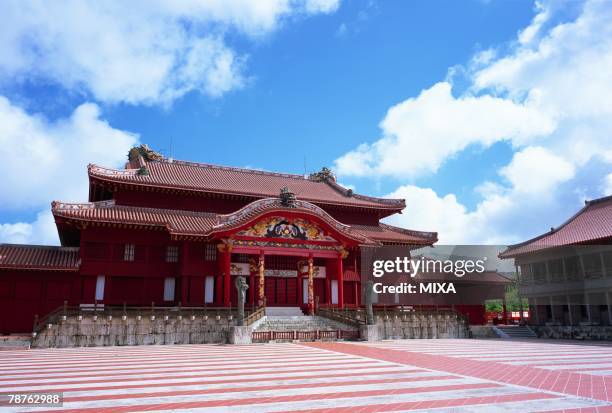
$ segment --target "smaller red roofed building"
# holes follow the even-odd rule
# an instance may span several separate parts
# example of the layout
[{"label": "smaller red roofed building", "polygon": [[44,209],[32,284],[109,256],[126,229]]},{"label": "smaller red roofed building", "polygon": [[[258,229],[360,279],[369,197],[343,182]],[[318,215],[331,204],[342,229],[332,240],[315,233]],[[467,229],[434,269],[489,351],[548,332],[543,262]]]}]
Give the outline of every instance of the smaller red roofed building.
[{"label": "smaller red roofed building", "polygon": [[530,240],[509,247],[499,257],[504,258],[513,258],[520,274],[520,294],[528,299],[532,315],[529,323],[536,325],[612,325],[612,195],[586,202],[584,207],[562,225]]}]

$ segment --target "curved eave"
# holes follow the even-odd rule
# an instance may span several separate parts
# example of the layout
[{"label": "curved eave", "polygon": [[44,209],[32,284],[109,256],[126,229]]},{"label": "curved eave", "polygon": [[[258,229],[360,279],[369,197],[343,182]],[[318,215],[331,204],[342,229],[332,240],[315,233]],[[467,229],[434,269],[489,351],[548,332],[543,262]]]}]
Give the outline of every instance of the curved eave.
[{"label": "curved eave", "polygon": [[295,201],[298,206],[294,208],[280,207],[278,198],[264,198],[248,205],[233,213],[219,216],[220,223],[212,228],[208,235],[214,236],[215,234],[234,231],[247,226],[257,221],[263,216],[272,215],[276,213],[280,214],[295,213],[313,218],[323,222],[341,236],[358,244],[380,245],[374,240],[359,234],[355,234],[350,226],[343,224],[336,220],[315,204],[301,200]]},{"label": "curved eave", "polygon": [[429,246],[433,246],[433,242],[431,243],[420,243],[401,241],[376,240],[381,244],[387,246],[405,246],[410,248],[411,249],[417,249]]},{"label": "curved eave", "polygon": [[110,207],[114,206],[114,201],[102,201],[97,203],[77,204],[70,204],[57,201],[53,201],[51,210],[57,224],[59,218],[62,220],[74,223],[89,225],[103,226],[122,227],[144,229],[165,230],[172,234],[172,229],[169,224],[169,222],[152,222],[136,221],[126,222],[123,220],[115,220],[102,218],[83,216],[76,216],[71,213],[72,210],[78,210],[78,208],[71,209],[69,208],[62,208],[61,205],[73,205],[77,206],[81,205],[90,208],[102,207],[106,204]]}]

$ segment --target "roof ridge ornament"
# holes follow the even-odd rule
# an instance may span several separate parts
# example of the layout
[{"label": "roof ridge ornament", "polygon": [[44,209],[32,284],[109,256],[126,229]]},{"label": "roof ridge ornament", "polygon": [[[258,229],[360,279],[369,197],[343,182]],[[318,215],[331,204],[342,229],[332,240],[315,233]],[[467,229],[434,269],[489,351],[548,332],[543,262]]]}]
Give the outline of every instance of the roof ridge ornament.
[{"label": "roof ridge ornament", "polygon": [[142,156],[143,159],[147,161],[159,161],[165,158],[159,153],[153,150],[146,144],[142,144],[131,148],[128,154],[128,158],[130,162],[137,161],[139,156]]},{"label": "roof ridge ornament", "polygon": [[326,167],[322,167],[321,171],[309,174],[309,179],[317,182],[324,181],[329,181],[336,182],[336,177],[333,173],[331,169]]},{"label": "roof ridge ornament", "polygon": [[290,189],[286,186],[282,188],[281,188],[279,197],[280,199],[281,206],[289,208],[295,208],[296,206],[295,204],[296,198],[295,194],[289,190]]}]

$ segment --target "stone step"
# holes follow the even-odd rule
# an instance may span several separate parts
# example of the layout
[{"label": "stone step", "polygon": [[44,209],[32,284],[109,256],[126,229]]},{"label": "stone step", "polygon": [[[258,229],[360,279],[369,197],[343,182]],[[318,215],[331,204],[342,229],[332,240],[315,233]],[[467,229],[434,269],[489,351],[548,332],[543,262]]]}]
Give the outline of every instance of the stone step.
[{"label": "stone step", "polygon": [[496,326],[499,330],[508,336],[514,338],[537,338],[537,335],[533,331],[526,327],[522,326]]},{"label": "stone step", "polygon": [[304,316],[304,315],[300,307],[266,307],[265,312],[266,316],[273,316],[271,317],[278,316],[284,317],[297,316]]},{"label": "stone step", "polygon": [[265,321],[260,324],[254,331],[314,331],[318,330],[322,331],[341,330],[354,330],[354,328],[340,323],[317,316],[267,316]]}]

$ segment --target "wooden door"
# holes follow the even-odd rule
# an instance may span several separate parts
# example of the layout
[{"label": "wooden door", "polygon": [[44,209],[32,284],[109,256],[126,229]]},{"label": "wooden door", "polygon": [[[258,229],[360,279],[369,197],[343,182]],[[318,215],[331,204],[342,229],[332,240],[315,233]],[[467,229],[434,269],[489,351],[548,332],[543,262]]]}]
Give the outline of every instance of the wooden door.
[{"label": "wooden door", "polygon": [[276,300],[276,293],[275,295],[276,286],[275,279],[271,277],[267,277],[266,279],[265,277],[265,290],[266,304],[269,305],[277,305]]}]

